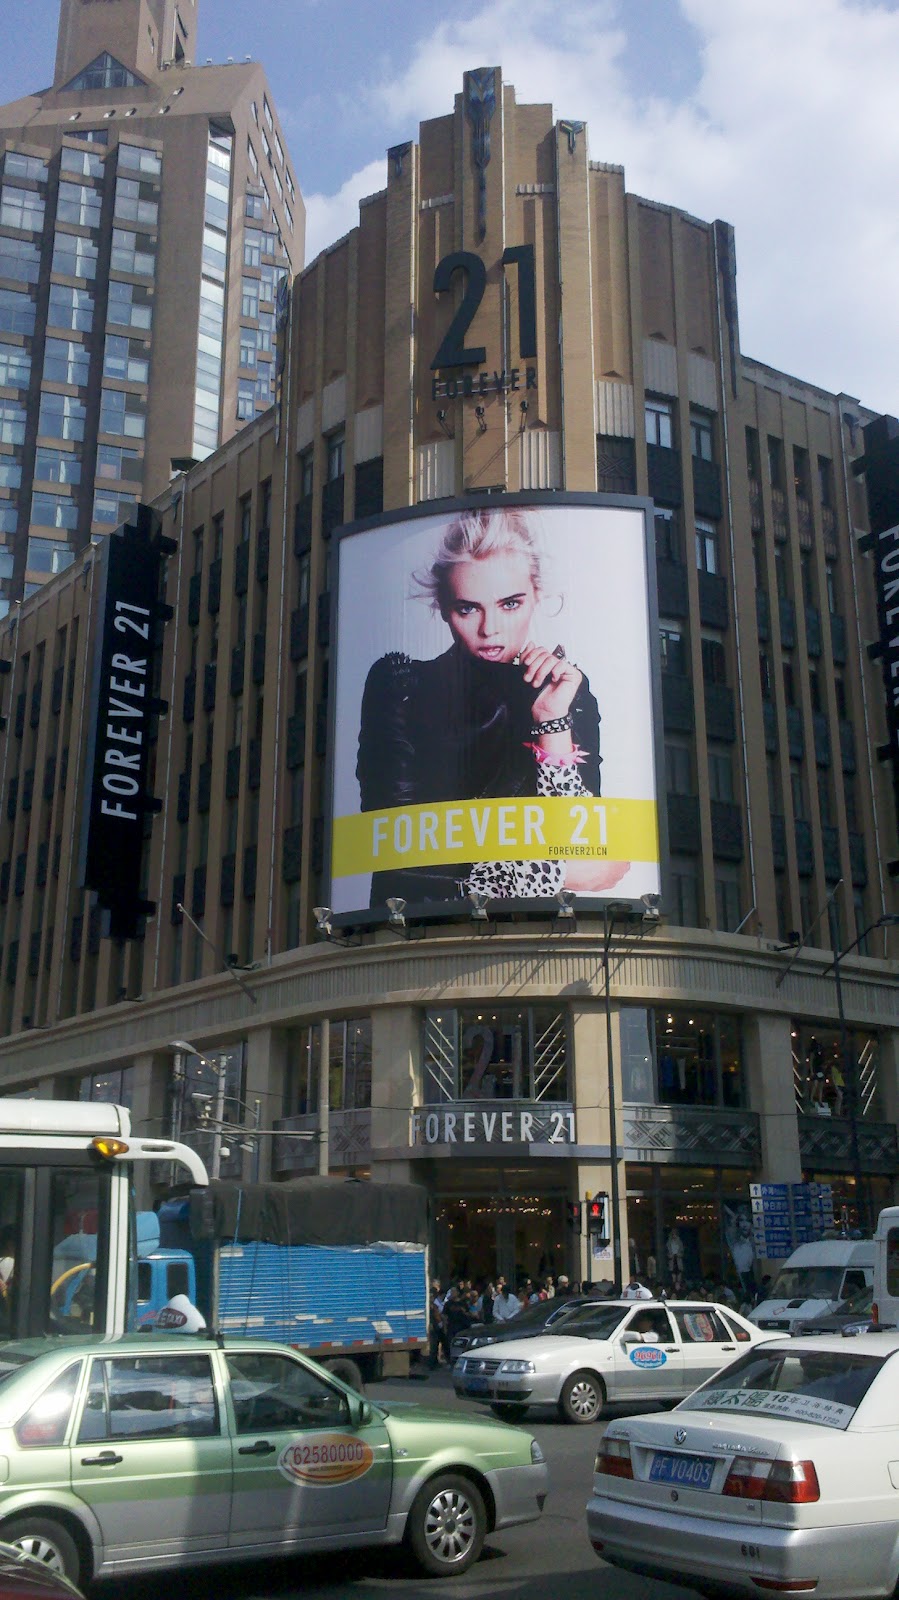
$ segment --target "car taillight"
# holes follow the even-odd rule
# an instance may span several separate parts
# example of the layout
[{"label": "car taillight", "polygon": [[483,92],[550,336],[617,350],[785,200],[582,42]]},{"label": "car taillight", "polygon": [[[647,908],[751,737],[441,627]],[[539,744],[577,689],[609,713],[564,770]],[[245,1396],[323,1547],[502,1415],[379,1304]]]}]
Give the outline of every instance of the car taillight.
[{"label": "car taillight", "polygon": [[877,1303],[873,1303],[871,1310],[871,1320],[875,1325],[879,1323],[879,1309]]},{"label": "car taillight", "polygon": [[621,1439],[605,1438],[597,1451],[594,1469],[595,1473],[628,1479],[633,1478],[629,1441]]},{"label": "car taillight", "polygon": [[736,1460],[731,1467],[721,1493],[733,1497],[778,1503],[804,1504],[820,1500],[820,1489],[814,1464],[810,1461],[787,1461],[748,1457]]}]

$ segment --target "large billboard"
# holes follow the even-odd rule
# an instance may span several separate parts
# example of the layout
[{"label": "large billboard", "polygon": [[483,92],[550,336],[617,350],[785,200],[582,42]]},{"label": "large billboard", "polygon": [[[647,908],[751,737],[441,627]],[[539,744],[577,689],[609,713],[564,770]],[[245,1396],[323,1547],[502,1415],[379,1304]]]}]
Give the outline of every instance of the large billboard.
[{"label": "large billboard", "polygon": [[533,504],[518,496],[451,504],[347,530],[339,542],[331,791],[331,910],[340,917],[379,912],[391,897],[403,898],[409,912],[464,902],[473,891],[492,901],[550,899],[566,888],[582,899],[631,899],[660,891],[660,848],[656,797],[652,642],[646,536],[647,505],[556,494]]}]

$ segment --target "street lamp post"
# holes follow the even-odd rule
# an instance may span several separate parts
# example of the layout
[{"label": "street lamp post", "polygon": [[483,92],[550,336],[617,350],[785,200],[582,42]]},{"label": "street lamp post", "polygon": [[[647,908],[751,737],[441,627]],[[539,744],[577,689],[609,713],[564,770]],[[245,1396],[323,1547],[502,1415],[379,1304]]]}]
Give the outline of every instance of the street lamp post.
[{"label": "street lamp post", "polygon": [[842,990],[840,937],[836,904],[833,897],[827,906],[833,959],[832,963],[835,983],[839,1029],[841,1066],[844,1080],[844,1093],[848,1099],[850,1130],[850,1151],[859,1225],[863,1232],[867,1232],[868,1222],[867,1198],[864,1191],[858,1131],[857,1061],[854,1049],[850,1050]]},{"label": "street lamp post", "polygon": [[613,1044],[610,985],[610,950],[617,906],[603,903],[603,969],[607,1056],[609,1128],[611,1215],[613,1254],[613,1271],[615,1295],[620,1296],[623,1284],[619,1209],[620,1197],[618,1164],[617,1103],[614,1075]]}]

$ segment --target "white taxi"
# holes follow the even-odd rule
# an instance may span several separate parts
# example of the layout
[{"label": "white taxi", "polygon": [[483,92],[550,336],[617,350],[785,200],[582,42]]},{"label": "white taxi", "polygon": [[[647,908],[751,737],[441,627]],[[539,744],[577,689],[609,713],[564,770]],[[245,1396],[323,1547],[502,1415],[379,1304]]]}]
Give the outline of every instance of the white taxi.
[{"label": "white taxi", "polygon": [[496,1415],[511,1421],[521,1418],[531,1405],[556,1405],[565,1421],[585,1424],[598,1419],[606,1401],[678,1401],[750,1346],[771,1338],[730,1308],[704,1302],[682,1301],[657,1302],[612,1301],[585,1305],[575,1310],[547,1334],[486,1347],[455,1362],[452,1373],[456,1395],[488,1401]]},{"label": "white taxi", "polygon": [[640,1574],[692,1585],[704,1592],[722,1589],[732,1595],[813,1594],[816,1600],[854,1600],[893,1595],[899,1580],[899,1334],[883,1331],[848,1337],[776,1338],[750,1350],[667,1415],[638,1416],[610,1423],[597,1455],[592,1497],[587,1508],[588,1537],[603,1560]]}]

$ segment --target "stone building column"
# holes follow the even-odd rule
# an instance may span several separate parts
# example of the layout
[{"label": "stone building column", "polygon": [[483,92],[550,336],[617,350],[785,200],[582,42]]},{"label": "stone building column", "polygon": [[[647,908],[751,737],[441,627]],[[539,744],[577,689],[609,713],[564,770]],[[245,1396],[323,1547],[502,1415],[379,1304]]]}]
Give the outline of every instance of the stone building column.
[{"label": "stone building column", "polygon": [[790,1021],[786,1016],[747,1012],[743,1018],[745,1065],[749,1105],[760,1117],[762,1164],[762,1178],[768,1182],[799,1182],[803,1178],[799,1141],[799,1127],[794,1089]]},{"label": "stone building column", "polygon": [[[578,1146],[608,1151],[610,1143],[609,1076],[605,1006],[601,1003],[574,1010],[572,1018],[573,1048],[573,1086]],[[613,1218],[613,1250],[599,1260],[591,1257],[586,1217],[583,1221],[578,1275],[582,1281],[612,1280],[614,1273],[614,1244],[617,1237],[620,1247],[623,1275],[626,1282],[629,1256],[626,1207],[626,1180],[622,1146],[621,1085],[619,1038],[617,1008],[612,1009],[612,1054],[617,1117],[619,1205],[617,1219]],[[572,1179],[576,1187],[569,1198],[584,1201],[587,1194],[607,1193],[611,1197],[612,1188],[611,1167],[608,1154],[581,1158],[572,1167]]]},{"label": "stone building column", "polygon": [[421,1012],[410,1006],[377,1007],[372,1014],[372,1104],[371,1123],[372,1179],[376,1181],[416,1182],[419,1163],[409,1159],[410,1120],[412,1108],[421,1102]]},{"label": "stone building column", "polygon": [[[134,1055],[132,1066],[131,1123],[135,1135],[151,1138],[168,1138],[170,1134],[170,1098],[172,1083],[173,1061],[170,1051],[162,1054],[149,1053]],[[136,1206],[138,1210],[149,1209],[152,1203],[150,1180],[151,1164],[145,1160],[134,1163]],[[182,1181],[187,1175],[184,1169],[175,1168],[175,1182]]]}]

